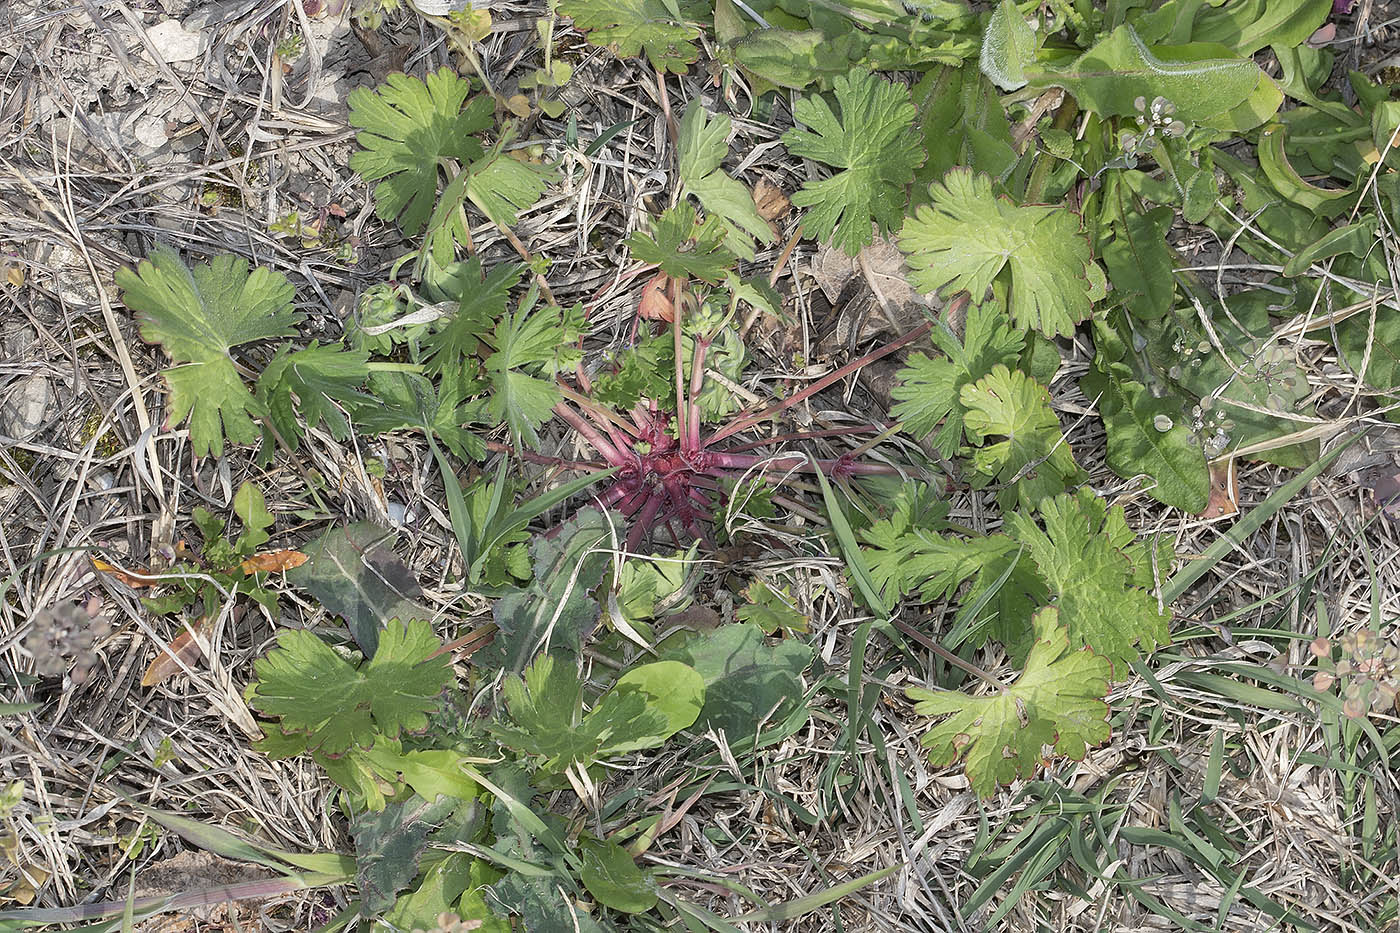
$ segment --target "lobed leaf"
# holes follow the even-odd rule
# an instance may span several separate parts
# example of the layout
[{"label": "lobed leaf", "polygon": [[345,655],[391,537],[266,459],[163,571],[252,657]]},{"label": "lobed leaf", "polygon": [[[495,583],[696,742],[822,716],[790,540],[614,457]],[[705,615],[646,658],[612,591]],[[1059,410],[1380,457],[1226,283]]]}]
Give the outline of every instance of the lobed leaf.
[{"label": "lobed leaf", "polygon": [[932,205],[921,206],[905,223],[899,239],[912,267],[911,281],[920,291],[938,291],[946,297],[965,289],[978,303],[999,275],[1008,282],[1008,311],[1016,326],[1036,329],[1049,336],[1066,335],[1090,315],[1093,302],[1106,295],[1106,278],[1093,259],[1078,218],[1066,208],[1042,206],[1016,206],[1007,198],[994,196],[991,179],[957,167],[931,188]]},{"label": "lobed leaf", "polygon": [[919,714],[947,718],[932,728],[922,739],[933,764],[943,766],[964,757],[971,787],[984,796],[991,796],[999,785],[1032,775],[1043,759],[1044,746],[1072,759],[1082,759],[1089,748],[1109,738],[1108,706],[1104,700],[1110,673],[1109,661],[1086,650],[1072,648],[1056,608],[1041,609],[1033,619],[1035,638],[1022,672],[1015,682],[994,696],[972,697],[960,692],[912,687],[905,690]]},{"label": "lobed leaf", "polygon": [[906,88],[860,69],[834,79],[834,94],[841,113],[839,117],[822,96],[803,97],[794,107],[794,118],[807,129],[795,128],[784,134],[783,142],[793,154],[819,161],[840,170],[828,178],[805,184],[792,198],[793,205],[810,208],[804,219],[804,229],[818,240],[840,246],[852,257],[873,240],[872,221],[885,233],[900,224],[907,201],[906,191],[925,155],[912,125],[917,114]]},{"label": "lobed leaf", "polygon": [[291,335],[302,316],[292,311],[293,287],[281,273],[260,267],[249,272],[248,264],[234,255],[221,255],[190,270],[173,250],[160,246],[134,270],[123,268],[115,274],[125,305],[137,314],[143,339],[161,345],[177,365],[164,373],[172,392],[169,421],[177,425],[189,416],[192,451],[197,456],[223,454],[225,438],[235,443],[250,443],[257,437],[251,415],[263,415],[267,410],[242,381],[230,353],[233,348],[258,340]]}]

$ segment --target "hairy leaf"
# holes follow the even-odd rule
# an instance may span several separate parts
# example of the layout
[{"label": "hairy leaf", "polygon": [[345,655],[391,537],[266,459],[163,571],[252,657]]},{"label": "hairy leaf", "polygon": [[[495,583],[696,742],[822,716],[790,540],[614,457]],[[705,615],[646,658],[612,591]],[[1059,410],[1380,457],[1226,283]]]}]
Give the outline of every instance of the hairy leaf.
[{"label": "hairy leaf", "polygon": [[[962,388],[960,398],[966,412],[964,423],[969,439],[979,447],[973,452],[974,486],[998,481],[1006,486],[997,497],[1004,509],[1015,505],[1033,509],[1045,498],[1056,494],[1084,477],[1066,443],[1046,389],[1021,372],[998,364],[987,377]],[[991,438],[1002,439],[988,443]]]},{"label": "hairy leaf", "polygon": [[687,23],[679,21],[673,13],[676,5],[665,0],[560,0],[559,11],[573,19],[577,28],[586,32],[590,42],[599,46],[611,46],[623,57],[635,56],[644,51],[656,70],[683,74],[698,57],[698,50],[694,43],[699,37],[699,30]]},{"label": "hairy leaf", "polygon": [[656,264],[667,275],[682,280],[693,277],[712,284],[719,282],[736,258],[723,246],[727,231],[721,221],[699,221],[693,206],[684,201],[665,211],[653,221],[649,233],[634,232],[625,241],[635,259],[641,262]]},{"label": "hairy leaf", "polygon": [[808,208],[803,227],[820,242],[831,241],[853,256],[872,241],[872,220],[886,233],[900,223],[907,203],[906,190],[925,154],[912,127],[916,113],[906,88],[857,69],[834,80],[834,94],[841,111],[839,117],[822,96],[803,97],[794,107],[794,117],[808,129],[796,128],[785,133],[782,140],[791,152],[841,170],[829,178],[805,184],[792,198],[792,204]]},{"label": "hairy leaf", "polygon": [[898,373],[899,382],[890,393],[897,402],[891,413],[905,422],[905,429],[915,436],[922,436],[938,429],[932,443],[944,457],[952,457],[962,445],[965,408],[960,400],[963,387],[987,376],[997,364],[1013,366],[1022,352],[1024,337],[1007,326],[1002,314],[992,301],[969,308],[961,342],[944,326],[934,327],[930,333],[931,342],[944,353],[944,358],[931,358],[919,352],[909,357],[907,366]]},{"label": "hairy leaf", "polygon": [[256,340],[292,335],[301,316],[292,310],[293,287],[280,273],[260,267],[249,272],[247,263],[233,255],[219,256],[190,270],[173,250],[160,247],[134,270],[123,268],[115,274],[125,305],[138,314],[143,339],[161,345],[177,366],[164,372],[172,392],[169,422],[177,425],[189,415],[191,443],[194,455],[223,454],[225,437],[235,443],[251,443],[257,435],[250,415],[263,415],[265,408],[245,386],[230,355],[230,349]]},{"label": "hairy leaf", "polygon": [[1041,609],[1033,619],[1035,638],[1023,671],[1014,683],[992,696],[972,697],[960,692],[912,687],[906,690],[919,714],[948,718],[933,727],[922,739],[933,765],[942,766],[965,757],[967,776],[974,790],[987,797],[994,793],[998,785],[1032,775],[1043,758],[1043,746],[1053,746],[1054,753],[1081,760],[1089,748],[1109,738],[1108,707],[1103,699],[1108,685],[1110,663],[1087,650],[1072,648],[1055,608]]},{"label": "hairy leaf", "polygon": [[428,725],[428,714],[438,707],[440,692],[450,678],[450,656],[431,657],[441,644],[426,621],[392,622],[384,628],[374,658],[356,667],[307,630],[285,631],[279,638],[278,647],[254,663],[257,680],[250,693],[250,704],[265,715],[280,718],[283,733],[302,735],[306,750],[318,750],[335,756],[355,746],[369,747],[379,735],[395,737],[402,731],[420,731]]},{"label": "hairy leaf", "polygon": [[1138,657],[1139,646],[1149,650],[1170,641],[1167,625],[1171,612],[1159,608],[1157,601],[1142,585],[1151,580],[1151,562],[1128,528],[1120,506],[1110,511],[1105,502],[1091,491],[1083,488],[1075,495],[1061,495],[1041,503],[1043,531],[1026,512],[1010,513],[1005,520],[1011,536],[1024,545],[1055,596],[1060,615],[1072,647],[1086,645],[1112,663],[1115,676],[1124,676],[1128,662]]},{"label": "hairy leaf", "polygon": [[[299,448],[304,426],[309,429],[323,423],[334,439],[344,441],[350,434],[350,423],[339,403],[352,405],[364,398],[357,388],[368,378],[368,352],[364,350],[346,350],[334,344],[322,346],[313,340],[309,346],[295,351],[288,344],[281,347],[259,376],[255,390],[256,397],[269,414],[271,423],[293,452]],[[275,445],[268,443],[264,448],[270,452]]]},{"label": "hairy leaf", "polygon": [[726,228],[725,247],[741,259],[754,260],[754,238],[766,244],[774,240],[773,231],[758,211],[751,193],[743,184],[726,174],[720,167],[728,151],[728,140],[732,125],[730,118],[722,114],[709,116],[699,101],[691,101],[681,122],[678,143],[678,173],[686,191],[695,196],[707,212],[719,218]]},{"label": "hairy leaf", "polygon": [[429,74],[426,81],[398,72],[389,75],[386,83],[374,89],[358,88],[349,94],[350,123],[361,130],[356,139],[361,149],[351,156],[350,167],[368,181],[379,181],[374,190],[376,213],[384,220],[397,220],[404,232],[412,236],[420,232],[432,213],[437,197],[440,166],[443,160],[454,160],[465,165],[483,157],[482,144],[472,135],[492,126],[494,104],[489,96],[478,97],[462,108],[470,89],[468,82],[445,67]]},{"label": "hairy leaf", "polygon": [[1034,62],[1037,45],[1035,34],[1012,0],[1002,0],[990,17],[984,32],[979,62],[982,72],[1003,90],[1013,91],[1027,85],[1026,67]]},{"label": "hairy leaf", "polygon": [[1067,335],[1091,313],[1092,303],[1106,294],[1106,278],[1094,261],[1077,217],[1065,207],[1017,206],[993,193],[991,179],[961,168],[952,170],[930,190],[933,204],[919,207],[914,216],[905,221],[899,245],[909,256],[912,284],[924,291],[938,290],[946,297],[965,289],[978,302],[997,277],[1005,278],[1009,291],[1009,313],[1017,326],[1036,329],[1049,336]]}]

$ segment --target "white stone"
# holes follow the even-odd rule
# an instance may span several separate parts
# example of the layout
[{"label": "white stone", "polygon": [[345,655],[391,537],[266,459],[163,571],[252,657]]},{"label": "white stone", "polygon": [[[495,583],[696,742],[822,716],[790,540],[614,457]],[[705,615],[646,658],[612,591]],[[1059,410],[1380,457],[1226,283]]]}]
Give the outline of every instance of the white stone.
[{"label": "white stone", "polygon": [[200,33],[187,31],[179,21],[171,19],[163,21],[147,29],[147,34],[161,57],[167,63],[175,63],[191,61],[197,58],[200,50],[201,38]]},{"label": "white stone", "polygon": [[48,380],[44,375],[34,374],[15,382],[6,394],[4,403],[0,407],[0,434],[18,440],[28,439],[45,423],[52,399],[52,390]]}]

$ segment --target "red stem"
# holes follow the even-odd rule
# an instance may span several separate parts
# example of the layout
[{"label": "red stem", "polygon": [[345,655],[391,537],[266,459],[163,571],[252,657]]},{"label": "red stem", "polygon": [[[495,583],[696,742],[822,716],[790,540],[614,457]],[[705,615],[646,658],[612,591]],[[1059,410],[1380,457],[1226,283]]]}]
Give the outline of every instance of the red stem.
[{"label": "red stem", "polygon": [[[803,390],[755,414],[738,417],[709,436],[705,443],[705,447],[755,425],[808,398],[857,370],[927,335],[931,329],[931,322],[925,323],[887,345],[845,365],[818,380]],[[966,302],[966,296],[960,296],[955,302]]]},{"label": "red stem", "polygon": [[773,445],[779,445],[791,442],[827,437],[864,433],[876,433],[885,429],[864,424],[851,427],[795,432],[740,444],[726,448],[726,452],[733,453]]},{"label": "red stem", "polygon": [[689,404],[684,445],[681,450],[686,453],[694,453],[700,449],[700,414],[697,400],[702,385],[704,373],[704,364],[709,342],[697,336],[694,341],[694,349],[691,372]]},{"label": "red stem", "polygon": [[658,513],[662,503],[660,496],[651,496],[647,500],[627,538],[627,550],[636,551]]},{"label": "red stem", "polygon": [[631,462],[629,458],[625,457],[614,445],[604,438],[588,420],[578,414],[565,402],[561,401],[554,408],[555,413],[581,435],[613,466],[623,466]]},{"label": "red stem", "polygon": [[676,412],[678,420],[677,437],[682,438],[687,437],[687,417],[688,413],[684,389],[682,354],[682,340],[681,319],[683,312],[680,302],[680,284],[678,279],[670,278],[673,312],[672,328],[673,332],[673,352],[675,368]]}]

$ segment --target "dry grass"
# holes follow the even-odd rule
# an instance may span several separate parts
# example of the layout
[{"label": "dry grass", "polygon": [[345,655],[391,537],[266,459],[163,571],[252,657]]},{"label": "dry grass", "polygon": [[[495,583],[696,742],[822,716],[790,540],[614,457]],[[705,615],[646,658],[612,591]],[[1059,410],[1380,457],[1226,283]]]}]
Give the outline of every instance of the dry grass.
[{"label": "dry grass", "polygon": [[[226,512],[232,489],[253,478],[279,518],[274,544],[299,544],[326,520],[408,517],[401,547],[451,639],[490,610],[450,580],[450,529],[426,451],[411,439],[361,440],[353,449],[314,432],[300,462],[258,469],[247,451],[193,463],[184,433],[165,427],[159,359],[117,303],[111,277],[159,240],[198,256],[230,251],[285,272],[298,287],[308,339],[337,334],[342,313],[404,247],[395,231],[373,218],[365,187],[349,173],[345,94],[384,65],[335,18],[306,19],[300,4],[251,0],[220,5],[193,60],[158,62],[143,29],[166,17],[116,1],[56,8],[39,0],[12,0],[0,13],[0,250],[24,283],[0,286],[0,390],[41,376],[54,398],[33,435],[0,443],[0,683],[37,711],[0,720],[0,777],[25,783],[10,819],[16,845],[0,866],[0,891],[32,881],[35,905],[59,906],[123,896],[131,874],[160,888],[213,870],[174,871],[192,857],[176,836],[156,831],[121,794],[298,851],[347,849],[328,783],[307,760],[271,761],[251,747],[258,731],[241,693],[278,626],[320,623],[319,610],[285,591],[282,619],[226,604],[209,631],[206,660],[154,689],[138,685],[147,664],[181,626],[143,611],[133,590],[90,568],[94,555],[126,567],[160,567],[186,535],[193,506]],[[977,801],[958,769],[931,769],[918,744],[922,726],[898,690],[913,678],[891,647],[873,642],[864,670],[886,690],[871,714],[881,733],[851,738],[841,691],[858,622],[837,557],[792,533],[793,553],[732,564],[714,573],[779,579],[799,595],[824,672],[810,722],[790,739],[756,753],[736,753],[720,735],[618,774],[604,793],[660,793],[695,768],[714,783],[652,853],[653,864],[716,874],[776,903],[894,864],[896,875],[802,921],[766,927],[788,931],[957,931],[982,929],[1018,880],[1028,890],[993,926],[1009,930],[1173,930],[1181,927],[1130,893],[1135,889],[1207,928],[1252,932],[1276,926],[1258,906],[1220,882],[1225,875],[1326,930],[1373,930],[1396,892],[1396,772],[1366,761],[1367,743],[1309,704],[1236,690],[1246,669],[1300,674],[1323,608],[1335,633],[1400,618],[1397,525],[1372,513],[1359,477],[1375,464],[1394,464],[1400,436],[1371,413],[1326,346],[1283,327],[1278,343],[1304,364],[1324,418],[1312,426],[1327,446],[1364,425],[1369,437],[1221,563],[1178,607],[1177,644],[1114,693],[1115,736],[1083,762],[1056,765],[1054,778]],[[552,262],[548,280],[558,301],[589,303],[595,351],[620,343],[640,285],[620,240],[673,195],[673,155],[653,74],[564,35],[560,47],[577,71],[565,98],[583,139],[629,124],[593,157],[560,148],[564,122],[533,121],[525,135],[564,160],[564,178],[515,230],[528,251]],[[1075,451],[1102,495],[1126,505],[1135,528],[1170,539],[1181,556],[1199,555],[1231,525],[1170,513],[1104,468],[1102,434],[1074,383],[1091,358],[1075,343],[1052,389]],[[96,598],[109,627],[87,684],[35,678],[23,643],[31,622],[52,606]],[[782,272],[797,327],[754,331],[763,372],[742,388],[759,396],[791,370],[793,349],[822,367],[812,246],[801,244]],[[532,3],[504,3],[481,56],[496,88],[508,94],[535,54]],[[736,118],[738,175],[795,189],[810,169],[772,145],[782,127]],[[299,894],[246,908],[242,928],[310,930],[345,892]],[[436,31],[400,12],[381,33],[416,73],[454,59]],[[333,204],[346,216],[326,221],[325,242],[353,247],[354,262],[268,229],[293,209],[311,219]],[[883,400],[861,384],[810,413],[819,423],[878,418]],[[748,905],[716,884],[676,877],[677,892],[725,916]],[[1248,511],[1282,482],[1283,470],[1240,464],[1240,509]],[[1216,243],[1206,276],[1231,286],[1261,277]],[[284,74],[265,37],[304,32],[307,52]],[[955,495],[953,517],[982,531],[994,519],[980,496]],[[669,82],[667,107],[715,93],[698,75]],[[515,255],[500,231],[485,224],[471,234],[486,258]],[[1383,48],[1340,37],[1361,66],[1384,60]],[[330,514],[300,519],[319,508],[305,480],[310,469],[336,479],[317,492]],[[759,253],[754,269],[767,274],[780,257],[777,247]],[[381,480],[364,467],[370,456],[394,465]],[[1003,893],[971,900],[984,883]],[[1384,20],[1367,0],[1368,24]]]}]

